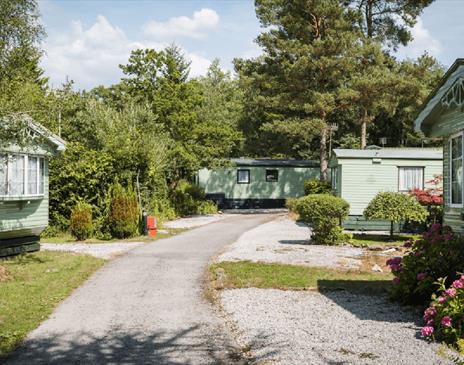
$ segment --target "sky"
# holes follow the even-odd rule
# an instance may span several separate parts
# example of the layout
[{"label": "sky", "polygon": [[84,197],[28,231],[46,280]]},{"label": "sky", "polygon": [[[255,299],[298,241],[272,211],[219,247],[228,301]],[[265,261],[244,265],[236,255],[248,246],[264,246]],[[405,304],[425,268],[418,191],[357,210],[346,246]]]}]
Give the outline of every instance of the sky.
[{"label": "sky", "polygon": [[[122,74],[118,65],[127,63],[131,50],[139,48],[153,48],[159,50],[174,42],[191,62],[191,76],[204,75],[212,60],[219,58],[224,69],[233,71],[232,60],[237,57],[246,58],[255,57],[261,53],[254,40],[261,30],[255,14],[253,0],[218,0],[212,1],[182,0],[39,0],[41,19],[47,33],[43,46],[45,54],[41,63],[53,87],[58,87],[68,78],[74,81],[76,89],[90,89],[99,85],[110,85],[118,82]],[[416,58],[425,51],[434,56],[446,67],[450,66],[457,57],[464,57],[464,43],[461,38],[464,33],[464,0],[436,0],[423,13],[412,31],[414,39],[408,46],[398,51],[398,58]]]}]

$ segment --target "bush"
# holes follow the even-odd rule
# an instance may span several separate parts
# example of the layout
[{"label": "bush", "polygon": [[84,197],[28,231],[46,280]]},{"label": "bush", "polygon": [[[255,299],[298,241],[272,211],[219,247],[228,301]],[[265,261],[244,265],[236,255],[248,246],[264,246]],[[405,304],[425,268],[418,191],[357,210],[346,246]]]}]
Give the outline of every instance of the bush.
[{"label": "bush", "polygon": [[391,239],[393,236],[393,228],[394,222],[398,223],[407,220],[415,222],[424,222],[428,215],[427,211],[413,196],[395,192],[380,192],[369,203],[364,212],[365,218],[370,220],[374,219],[387,220],[391,222],[390,235]]},{"label": "bush", "polygon": [[126,238],[135,236],[139,234],[140,216],[140,210],[136,194],[131,187],[125,188],[118,183],[117,183],[112,186],[110,194],[110,203],[108,221],[113,236],[120,238]]},{"label": "bush", "polygon": [[78,202],[74,208],[71,213],[70,222],[70,231],[73,236],[78,240],[84,240],[88,238],[92,235],[93,231],[92,214],[92,207],[88,204],[84,202]]},{"label": "bush", "polygon": [[438,288],[437,281],[442,278],[446,278],[445,284],[450,285],[458,276],[457,271],[464,267],[464,252],[461,239],[454,235],[450,227],[434,224],[429,231],[424,233],[421,239],[412,242],[410,241],[404,245],[410,249],[402,258],[391,259],[387,262],[396,278],[393,279],[392,298],[407,304],[422,304],[426,305],[429,301],[432,295]]},{"label": "bush", "polygon": [[463,337],[464,315],[464,275],[452,282],[451,286],[447,287],[445,279],[439,280],[439,295],[434,294],[430,306],[424,312],[423,318],[425,322],[425,326],[421,329],[421,336],[445,342],[453,345],[458,344]]},{"label": "bush", "polygon": [[347,235],[344,234],[341,225],[342,221],[349,215],[349,204],[341,198],[326,194],[313,194],[298,199],[296,203],[296,209],[302,221],[311,226],[313,232],[312,239],[316,244],[326,244],[330,245],[340,243],[347,239]]},{"label": "bush", "polygon": [[317,179],[312,179],[314,180],[308,180],[304,182],[304,189],[305,195],[318,194],[330,194],[332,190],[331,184],[330,183],[326,181],[322,181]]},{"label": "bush", "polygon": [[286,208],[290,210],[289,211],[293,213],[297,213],[297,205],[298,199],[296,198],[287,198],[285,204]]},{"label": "bush", "polygon": [[210,214],[217,213],[217,206],[213,202],[205,200],[205,194],[203,189],[184,180],[180,180],[172,194],[172,202],[177,215],[182,216],[201,214]]},{"label": "bush", "polygon": [[439,175],[426,182],[427,185],[432,186],[424,189],[414,189],[410,191],[410,194],[416,198],[420,204],[426,208],[429,214],[428,218],[426,222],[426,226],[429,227],[433,224],[438,223],[442,224],[443,218],[443,190],[442,186],[443,176]]}]

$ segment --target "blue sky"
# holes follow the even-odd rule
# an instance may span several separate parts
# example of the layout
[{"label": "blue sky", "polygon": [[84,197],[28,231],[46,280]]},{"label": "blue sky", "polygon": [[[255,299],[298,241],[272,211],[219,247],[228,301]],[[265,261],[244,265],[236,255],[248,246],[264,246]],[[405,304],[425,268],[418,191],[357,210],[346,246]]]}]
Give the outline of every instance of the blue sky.
[{"label": "blue sky", "polygon": [[[68,77],[74,80],[77,88],[91,88],[100,84],[109,85],[118,81],[121,76],[118,65],[126,62],[131,50],[142,47],[160,49],[173,42],[180,46],[192,63],[192,76],[203,75],[213,58],[219,58],[224,69],[232,70],[232,61],[234,57],[252,57],[259,54],[259,49],[253,42],[259,32],[259,24],[255,16],[253,0],[222,0],[210,1],[188,0],[181,1],[155,0],[39,0],[43,23],[48,34],[43,46],[46,52],[42,64],[53,85],[58,86]],[[446,66],[450,65],[455,58],[464,56],[462,37],[464,33],[464,0],[436,0],[424,13],[412,31],[415,39],[408,47],[397,52],[399,57],[416,57],[426,50]]]}]

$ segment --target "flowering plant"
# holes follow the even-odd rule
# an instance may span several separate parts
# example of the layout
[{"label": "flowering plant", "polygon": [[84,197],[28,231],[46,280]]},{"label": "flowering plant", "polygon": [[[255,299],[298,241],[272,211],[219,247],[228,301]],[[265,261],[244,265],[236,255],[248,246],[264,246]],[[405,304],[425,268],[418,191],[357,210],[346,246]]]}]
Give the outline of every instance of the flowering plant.
[{"label": "flowering plant", "polygon": [[436,223],[441,223],[443,215],[443,186],[442,188],[443,175],[439,175],[428,181],[426,181],[426,185],[430,187],[423,189],[413,189],[409,191],[410,195],[414,196],[422,206],[426,207],[429,213],[427,221],[427,226]]},{"label": "flowering plant", "polygon": [[447,288],[445,279],[438,280],[439,289],[438,294],[433,294],[431,304],[424,312],[423,317],[425,324],[421,331],[421,335],[426,338],[431,338],[437,340],[444,341],[450,344],[455,344],[463,337],[464,309],[464,274],[461,277],[453,281],[451,285]]},{"label": "flowering plant", "polygon": [[461,270],[464,266],[464,253],[463,244],[460,238],[454,235],[450,227],[437,224],[433,224],[429,231],[424,232],[421,239],[414,241],[408,241],[405,245],[408,249],[407,253],[401,258],[394,258],[387,261],[387,264],[391,269],[395,277],[393,280],[392,298],[405,303],[426,305],[429,301],[432,295],[439,287],[437,281],[441,278],[445,278],[445,284],[450,285],[458,276],[457,271]]}]

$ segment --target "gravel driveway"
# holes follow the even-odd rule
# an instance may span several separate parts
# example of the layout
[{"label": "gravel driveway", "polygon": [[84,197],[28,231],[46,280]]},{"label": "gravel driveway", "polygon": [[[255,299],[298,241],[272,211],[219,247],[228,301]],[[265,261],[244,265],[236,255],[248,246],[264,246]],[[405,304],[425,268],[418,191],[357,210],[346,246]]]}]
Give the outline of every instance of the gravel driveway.
[{"label": "gravel driveway", "polygon": [[123,242],[119,243],[97,243],[88,244],[82,243],[66,243],[62,244],[46,243],[41,243],[41,249],[51,251],[62,251],[79,253],[88,254],[100,258],[106,259],[110,259],[125,253],[131,250],[145,244],[142,242]]},{"label": "gravel driveway", "polygon": [[336,291],[324,293],[297,291],[283,291],[271,289],[250,289],[223,290],[221,294],[222,304],[238,331],[238,338],[242,346],[250,346],[257,363],[290,364],[354,364],[411,365],[416,364],[427,365],[454,364],[438,352],[447,353],[439,344],[430,343],[418,338],[418,325],[415,321],[421,318],[420,314],[390,302],[386,297],[357,295],[342,291]]},{"label": "gravel driveway", "polygon": [[361,257],[364,251],[360,248],[337,246],[329,246],[313,245],[309,243],[310,229],[303,224],[294,221],[290,219],[285,215],[246,232],[220,256],[218,257],[218,261],[234,261],[247,260],[255,262],[261,262],[291,264],[321,267],[344,268],[358,268],[361,264]]}]

